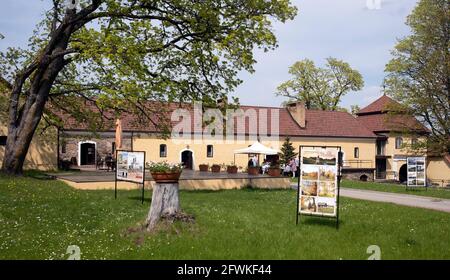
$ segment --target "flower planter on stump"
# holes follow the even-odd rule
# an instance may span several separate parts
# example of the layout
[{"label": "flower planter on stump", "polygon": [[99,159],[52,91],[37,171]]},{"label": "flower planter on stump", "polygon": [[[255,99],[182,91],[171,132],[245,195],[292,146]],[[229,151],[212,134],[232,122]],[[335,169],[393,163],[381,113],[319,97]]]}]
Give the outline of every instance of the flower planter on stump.
[{"label": "flower planter on stump", "polygon": [[148,230],[153,230],[158,222],[162,216],[174,215],[181,211],[179,201],[179,184],[178,184],[181,173],[181,170],[176,172],[151,172],[152,177],[156,184],[154,186],[152,196],[152,200],[149,213],[146,221]]},{"label": "flower planter on stump", "polygon": [[221,166],[219,165],[212,165],[211,170],[211,172],[216,173],[220,172],[221,168]]},{"label": "flower planter on stump", "polygon": [[259,167],[248,167],[248,171],[247,171],[249,175],[258,175],[259,173]]},{"label": "flower planter on stump", "polygon": [[152,177],[155,182],[158,183],[178,183],[181,173],[182,172],[151,172]]},{"label": "flower planter on stump", "polygon": [[199,170],[202,172],[207,172],[209,168],[210,167],[206,164],[200,164],[199,166]]},{"label": "flower planter on stump", "polygon": [[237,166],[227,166],[227,173],[232,174],[236,174],[238,170]]}]

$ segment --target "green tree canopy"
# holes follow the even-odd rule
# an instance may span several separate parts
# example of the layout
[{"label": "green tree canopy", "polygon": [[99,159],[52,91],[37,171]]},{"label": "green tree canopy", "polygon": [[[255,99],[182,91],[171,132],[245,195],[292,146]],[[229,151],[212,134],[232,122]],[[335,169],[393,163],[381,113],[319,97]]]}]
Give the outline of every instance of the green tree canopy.
[{"label": "green tree canopy", "polygon": [[406,23],[411,29],[411,34],[399,41],[392,52],[393,58],[386,66],[386,76],[385,81],[386,91],[403,105],[390,108],[394,114],[410,114],[414,116],[431,130],[431,136],[426,144],[430,150],[441,153],[450,151],[450,51],[450,2],[446,0],[421,0],[412,13],[408,17]]},{"label": "green tree canopy", "polygon": [[[93,0],[65,1],[53,0],[53,6],[38,25],[27,49],[11,47],[0,54],[0,75],[10,84],[8,118],[8,139],[2,168],[10,173],[20,173],[24,159],[35,130],[41,121],[56,124],[60,121],[53,111],[60,110],[75,117],[80,121],[91,123],[93,130],[101,126],[99,115],[109,110],[117,114],[128,112],[136,113],[145,120],[160,126],[166,122],[158,120],[167,102],[189,102],[196,100],[214,104],[218,98],[224,98],[241,82],[237,77],[237,73],[242,70],[253,72],[254,57],[252,52],[256,47],[268,51],[278,46],[272,27],[272,21],[277,20],[283,22],[294,18],[297,10],[288,0],[204,0],[200,1],[182,0]],[[95,113],[79,99],[92,102],[98,109]],[[78,5],[67,5],[72,2]]]},{"label": "green tree canopy", "polygon": [[350,111],[352,115],[356,116],[357,114],[361,109],[359,106],[360,105],[351,105],[351,107]]},{"label": "green tree canopy", "polygon": [[321,68],[316,66],[313,61],[306,59],[295,63],[288,69],[293,78],[281,84],[277,89],[277,95],[288,97],[292,101],[303,101],[308,109],[335,110],[339,110],[339,102],[344,95],[351,91],[356,91],[362,89],[364,85],[363,79],[360,73],[356,70],[351,68],[349,64],[343,61],[333,58],[327,58],[327,63],[325,68]]}]

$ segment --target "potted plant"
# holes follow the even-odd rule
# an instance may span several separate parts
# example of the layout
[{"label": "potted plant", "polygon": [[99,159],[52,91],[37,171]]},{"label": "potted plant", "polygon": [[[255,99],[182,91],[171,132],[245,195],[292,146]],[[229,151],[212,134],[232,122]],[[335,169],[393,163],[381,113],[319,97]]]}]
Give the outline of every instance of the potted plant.
[{"label": "potted plant", "polygon": [[269,176],[273,176],[276,177],[281,176],[281,170],[279,165],[275,163],[272,163],[270,167],[268,169],[268,174]]},{"label": "potted plant", "polygon": [[151,162],[146,164],[152,176],[153,180],[157,183],[177,183],[179,180],[182,170],[182,164],[174,164],[168,163],[166,161],[162,162]]},{"label": "potted plant", "polygon": [[221,171],[221,166],[218,164],[213,164],[211,167],[211,172],[217,173]]},{"label": "potted plant", "polygon": [[207,172],[209,168],[209,165],[207,164],[200,164],[199,166],[199,170],[202,172]]},{"label": "potted plant", "polygon": [[250,175],[258,175],[259,173],[260,167],[258,166],[249,166],[247,169],[247,173]]},{"label": "potted plant", "polygon": [[227,173],[232,174],[236,174],[238,170],[238,167],[234,164],[233,163],[226,166]]}]

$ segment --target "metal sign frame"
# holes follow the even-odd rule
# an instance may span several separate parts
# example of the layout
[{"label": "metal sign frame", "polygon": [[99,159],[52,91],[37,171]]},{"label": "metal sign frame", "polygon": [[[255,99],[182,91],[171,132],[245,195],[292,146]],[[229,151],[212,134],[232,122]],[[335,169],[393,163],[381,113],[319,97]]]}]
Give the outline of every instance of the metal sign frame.
[{"label": "metal sign frame", "polygon": [[[298,154],[299,161],[299,173],[297,183],[297,194],[296,201],[297,205],[296,214],[296,225],[298,225],[300,220],[300,215],[307,216],[323,218],[327,218],[336,219],[336,229],[339,229],[339,208],[340,200],[339,202],[340,196],[340,184],[342,176],[342,150],[341,146],[320,146],[314,145],[316,146],[306,145],[299,145],[299,156]],[[321,215],[315,214],[300,213],[300,182],[302,162],[301,161],[302,152],[302,148],[334,148],[338,149],[337,168],[337,179],[336,210],[336,216]]]},{"label": "metal sign frame", "polygon": [[[115,199],[117,199],[117,182],[120,181],[132,182],[133,183],[142,184],[141,202],[142,204],[144,203],[144,199],[145,193],[144,194],[145,186],[145,168],[146,156],[146,152],[144,151],[121,150],[120,150],[116,150],[115,153],[116,164],[115,169]],[[118,152],[140,153],[143,153],[144,157],[143,162],[143,175],[142,182],[139,183],[135,181],[123,179],[119,179],[117,178],[118,156]]]}]

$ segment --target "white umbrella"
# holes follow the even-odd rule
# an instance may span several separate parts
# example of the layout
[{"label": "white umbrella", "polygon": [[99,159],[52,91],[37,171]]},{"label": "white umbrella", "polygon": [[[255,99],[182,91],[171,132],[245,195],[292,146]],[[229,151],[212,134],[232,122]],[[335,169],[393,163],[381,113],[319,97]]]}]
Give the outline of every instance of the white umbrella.
[{"label": "white umbrella", "polygon": [[[259,154],[270,155],[277,155],[278,153],[278,151],[267,147],[258,142],[253,143],[251,146],[246,148],[240,149],[234,151],[234,154],[256,154],[261,155]],[[258,164],[259,162],[259,155],[258,157]]]},{"label": "white umbrella", "polygon": [[240,149],[234,151],[235,154],[259,154],[270,155],[274,155],[278,154],[278,151],[275,150],[267,147],[258,142],[253,143],[251,146],[246,148]]}]

